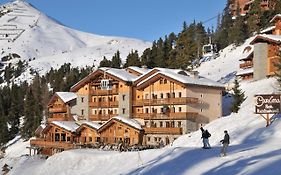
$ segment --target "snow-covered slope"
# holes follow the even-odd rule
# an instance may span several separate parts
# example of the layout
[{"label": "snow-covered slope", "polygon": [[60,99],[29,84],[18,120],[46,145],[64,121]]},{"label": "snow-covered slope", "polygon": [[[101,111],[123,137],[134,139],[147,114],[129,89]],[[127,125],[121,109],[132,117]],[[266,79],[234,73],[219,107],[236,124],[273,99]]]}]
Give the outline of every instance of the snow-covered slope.
[{"label": "snow-covered slope", "polygon": [[[18,54],[22,60],[27,60],[32,69],[40,70],[41,75],[52,67],[56,68],[64,63],[69,62],[74,66],[98,65],[105,55],[109,60],[118,49],[121,53],[121,57],[124,61],[131,50],[138,50],[140,54],[146,48],[150,47],[151,43],[135,39],[116,37],[103,36],[86,33],[71,29],[60,24],[39,11],[35,8],[26,2],[18,0],[10,3],[5,4],[0,7],[0,12],[3,12],[4,15],[0,17],[0,46],[1,50],[0,55],[0,59],[11,54]],[[17,62],[18,60],[17,56],[14,56],[17,58],[12,60],[12,62]]]},{"label": "snow-covered slope", "polygon": [[[147,174],[152,175],[163,174],[161,175],[179,174],[194,175],[194,174],[217,175],[249,174],[256,175],[274,175],[281,174],[281,136],[280,132],[281,122],[281,116],[273,116],[274,121],[271,126],[265,128],[266,122],[261,116],[254,114],[254,95],[260,93],[276,93],[276,82],[274,78],[257,81],[247,81],[241,82],[241,87],[245,92],[247,99],[242,105],[239,113],[220,118],[205,126],[212,135],[210,139],[212,149],[207,150],[202,148],[201,131],[194,132],[190,134],[181,136],[171,145],[161,149],[155,150],[148,150],[137,152],[117,152],[94,150],[90,149],[66,151],[55,155],[45,160],[38,157],[26,157],[18,158],[18,152],[15,146],[24,144],[20,142],[8,148],[9,153],[5,158],[0,161],[2,166],[5,162],[14,167],[10,174],[26,174],[30,175],[35,174],[100,174],[104,175],[121,174]],[[200,74],[218,80],[232,72],[237,71],[239,67],[238,62],[239,56],[242,52],[243,46],[235,48],[230,46],[223,52],[227,55],[205,63],[199,68]],[[228,130],[231,138],[231,143],[226,157],[219,157],[219,154],[221,146],[219,142],[223,137],[223,130]],[[10,154],[11,150],[13,150],[14,154]]]}]

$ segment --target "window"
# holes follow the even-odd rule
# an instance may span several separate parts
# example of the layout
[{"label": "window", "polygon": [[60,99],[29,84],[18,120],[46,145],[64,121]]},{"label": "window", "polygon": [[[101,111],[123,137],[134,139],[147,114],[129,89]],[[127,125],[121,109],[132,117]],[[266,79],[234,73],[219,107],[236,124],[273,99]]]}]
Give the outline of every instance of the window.
[{"label": "window", "polygon": [[89,137],[89,142],[92,142],[92,137]]},{"label": "window", "polygon": [[154,141],[157,142],[157,137],[156,138],[155,136]]},{"label": "window", "polygon": [[55,133],[55,139],[56,143],[58,141],[60,141],[60,137],[59,133]]},{"label": "window", "polygon": [[125,113],[125,108],[122,108],[122,111],[124,115]]},{"label": "window", "polygon": [[172,98],[175,98],[175,92],[172,93]]},{"label": "window", "polygon": [[81,110],[81,115],[84,115],[84,109]]},{"label": "window", "polygon": [[81,97],[81,103],[85,102],[84,101],[84,97]]},{"label": "window", "polygon": [[139,99],[140,97],[138,94],[137,98]]},{"label": "window", "polygon": [[96,98],[94,98],[94,102],[96,102]]},{"label": "window", "polygon": [[68,143],[70,141],[70,137],[68,135],[67,139]]},{"label": "window", "polygon": [[163,122],[160,122],[160,127],[163,127]]},{"label": "window", "polygon": [[147,140],[150,141],[150,137],[148,137]]},{"label": "window", "polygon": [[166,128],[169,128],[170,127],[170,123],[168,122],[166,122]]},{"label": "window", "polygon": [[178,94],[179,97],[182,97],[182,93],[180,91]]},{"label": "window", "polygon": [[182,110],[182,108],[180,107],[178,109],[180,113]]},{"label": "window", "polygon": [[161,78],[160,80],[160,84],[163,84],[163,80]]},{"label": "window", "polygon": [[164,79],[164,84],[167,84],[167,79]]},{"label": "window", "polygon": [[127,95],[122,95],[123,102],[124,100],[125,102],[125,96]]},{"label": "window", "polygon": [[175,127],[175,124],[173,120],[171,123],[171,127]]},{"label": "window", "polygon": [[202,99],[203,95],[203,94],[201,94],[200,96]]},{"label": "window", "polygon": [[114,109],[114,113],[117,114],[117,109]]},{"label": "window", "polygon": [[148,108],[145,108],[145,113],[149,113],[149,112]]},{"label": "window", "polygon": [[203,109],[200,109],[201,112],[203,112]]},{"label": "window", "polygon": [[160,96],[160,98],[163,98],[163,93],[161,93]]},{"label": "window", "polygon": [[170,98],[170,93],[166,93],[167,98]]},{"label": "window", "polygon": [[181,127],[181,122],[179,121],[178,123],[178,127]]},{"label": "window", "polygon": [[97,114],[97,110],[93,111],[96,113],[93,114]]}]

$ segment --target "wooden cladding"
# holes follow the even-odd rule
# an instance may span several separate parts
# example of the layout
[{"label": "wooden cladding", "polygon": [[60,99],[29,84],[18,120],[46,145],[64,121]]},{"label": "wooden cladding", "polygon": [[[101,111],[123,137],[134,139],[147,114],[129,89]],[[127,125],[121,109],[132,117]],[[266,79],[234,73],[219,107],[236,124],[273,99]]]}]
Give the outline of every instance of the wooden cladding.
[{"label": "wooden cladding", "polygon": [[53,106],[49,108],[49,112],[52,113],[59,113],[59,112],[63,113],[67,112],[67,110],[66,106],[62,105],[53,105]]},{"label": "wooden cladding", "polygon": [[144,128],[146,134],[168,134],[177,135],[181,135],[182,133],[182,128],[173,128],[157,127],[146,127],[148,128]]},{"label": "wooden cladding", "polygon": [[47,141],[43,139],[35,138],[37,139],[31,139],[30,141],[30,145],[35,147],[52,148],[56,148],[69,149],[73,149],[74,147],[73,143],[69,142],[59,142]]},{"label": "wooden cladding", "polygon": [[107,108],[114,107],[118,107],[118,101],[109,101],[103,102],[97,101],[99,102],[93,102],[93,101],[89,103],[89,106],[92,107],[100,107]]},{"label": "wooden cladding", "polygon": [[91,91],[91,95],[117,95],[118,93],[118,89],[107,90],[95,89],[97,90],[93,89]]},{"label": "wooden cladding", "polygon": [[137,100],[133,102],[133,106],[146,106],[153,105],[157,106],[155,105],[172,104],[176,104],[174,105],[181,104],[194,103],[198,103],[198,98],[186,97],[180,97],[178,98],[167,98],[153,99],[149,99]]},{"label": "wooden cladding", "polygon": [[241,64],[240,65],[241,70],[242,69],[249,68],[253,67],[253,62],[252,61],[249,61],[245,62]]},{"label": "wooden cladding", "polygon": [[89,119],[93,121],[106,121],[113,117],[117,115],[118,114],[100,114],[96,115],[91,115]]},{"label": "wooden cladding", "polygon": [[197,116],[198,116],[198,113],[194,112],[179,112],[175,113],[164,114],[156,113],[139,113],[134,115],[134,118],[140,118],[146,120],[186,120],[186,119],[190,120],[195,121]]}]

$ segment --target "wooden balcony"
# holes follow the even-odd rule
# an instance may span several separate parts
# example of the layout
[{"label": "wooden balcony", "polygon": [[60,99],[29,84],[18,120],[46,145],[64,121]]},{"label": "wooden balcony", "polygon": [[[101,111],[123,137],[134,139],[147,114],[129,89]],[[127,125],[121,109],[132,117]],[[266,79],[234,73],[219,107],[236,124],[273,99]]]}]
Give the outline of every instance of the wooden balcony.
[{"label": "wooden balcony", "polygon": [[67,112],[67,108],[64,106],[53,106],[49,108],[49,112],[52,113],[62,113]]},{"label": "wooden balcony", "polygon": [[92,102],[92,100],[89,104],[90,107],[95,107],[96,109],[96,107],[111,108],[118,107],[118,101],[114,101],[102,102]]},{"label": "wooden balcony", "polygon": [[53,121],[65,121],[67,119],[65,118],[48,118],[47,121],[47,123],[51,123]]},{"label": "wooden balcony", "polygon": [[106,121],[115,116],[117,116],[117,114],[100,114],[96,115],[92,115],[88,118],[92,121]]},{"label": "wooden balcony", "polygon": [[106,90],[96,89],[97,90],[92,89],[94,90],[91,90],[91,95],[96,95],[94,96],[102,95],[100,96],[105,95],[118,95],[118,89]]},{"label": "wooden balcony", "polygon": [[195,121],[197,116],[198,116],[198,113],[194,112],[180,112],[176,113],[163,114],[155,113],[145,113],[133,114],[134,118],[140,118],[146,120],[188,120]]},{"label": "wooden balcony", "polygon": [[182,128],[172,128],[158,127],[152,128],[154,127],[146,127],[145,129],[144,127],[145,134],[166,134],[181,135],[182,133]]},{"label": "wooden balcony", "polygon": [[168,104],[166,105],[172,104],[177,105],[191,103],[198,103],[198,98],[188,97],[181,97],[177,98],[168,98],[152,99],[147,99],[137,100],[133,102],[133,106],[144,106],[155,105],[153,106]]},{"label": "wooden balcony", "polygon": [[30,141],[30,145],[36,147],[52,148],[59,148],[68,149],[72,149],[74,148],[74,144],[69,142],[57,142],[47,141],[43,139],[31,139]]},{"label": "wooden balcony", "polygon": [[239,65],[241,69],[244,69],[253,67],[253,62],[246,62],[244,63],[243,63]]}]

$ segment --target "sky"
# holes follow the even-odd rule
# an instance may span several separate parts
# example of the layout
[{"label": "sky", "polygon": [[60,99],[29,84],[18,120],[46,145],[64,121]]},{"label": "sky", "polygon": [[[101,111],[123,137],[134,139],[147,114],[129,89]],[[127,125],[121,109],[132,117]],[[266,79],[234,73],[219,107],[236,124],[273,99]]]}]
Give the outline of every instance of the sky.
[{"label": "sky", "polygon": [[[153,41],[170,34],[171,32],[178,33],[182,28],[184,20],[189,24],[193,21],[199,22],[200,21],[205,22],[204,26],[209,28],[216,27],[217,19],[215,18],[209,21],[207,20],[223,12],[226,4],[226,0],[78,0],[50,0],[46,1],[40,0],[26,0],[42,12],[69,27],[82,31],[101,35],[116,36],[120,36],[140,39],[146,41]],[[0,4],[12,1],[10,0],[0,0]]]}]

